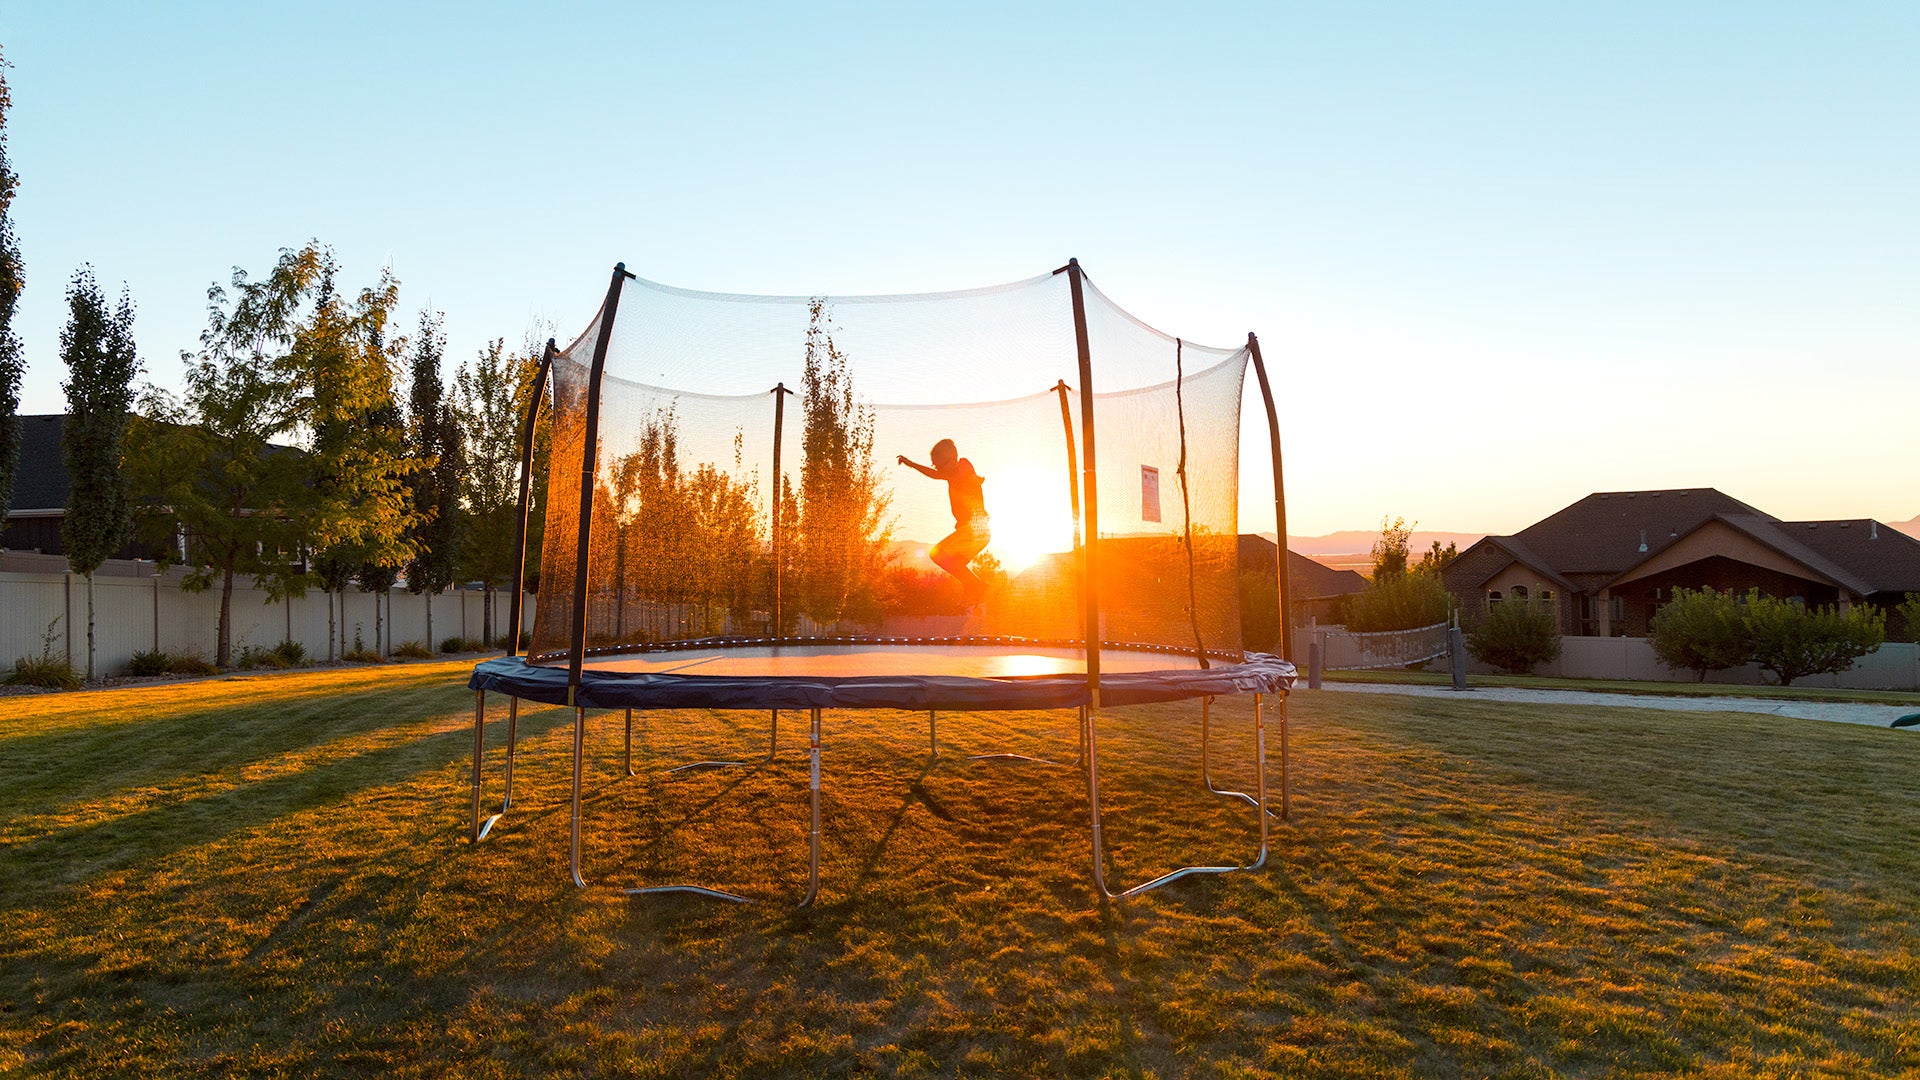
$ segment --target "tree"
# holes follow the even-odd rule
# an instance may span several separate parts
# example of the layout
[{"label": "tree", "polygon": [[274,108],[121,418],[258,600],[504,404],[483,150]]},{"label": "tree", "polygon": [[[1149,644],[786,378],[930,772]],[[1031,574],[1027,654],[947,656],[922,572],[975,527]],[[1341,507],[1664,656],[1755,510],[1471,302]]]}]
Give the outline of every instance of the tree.
[{"label": "tree", "polygon": [[1674,589],[1672,599],[1655,614],[1650,625],[1650,641],[1657,657],[1669,668],[1694,670],[1698,681],[1704,681],[1707,672],[1743,666],[1753,654],[1753,644],[1748,634],[1739,601],[1733,595],[1708,588],[1698,590]]},{"label": "tree", "polygon": [[423,312],[413,348],[407,439],[408,454],[422,466],[409,479],[409,498],[415,554],[407,565],[408,591],[425,598],[427,647],[433,649],[432,596],[454,584],[460,528],[460,486],[463,469],[459,431],[445,402],[439,368],[445,345],[441,316]]},{"label": "tree", "polygon": [[[515,354],[504,349],[504,339],[495,339],[482,348],[471,365],[462,364],[456,372],[451,413],[465,457],[459,477],[459,495],[465,510],[465,529],[460,548],[460,575],[483,583],[483,633],[491,643],[494,636],[494,590],[513,577],[522,427],[526,407],[535,386],[539,358]],[[545,510],[545,450],[551,437],[542,424],[532,477],[534,504]],[[541,515],[529,512],[529,569],[539,566],[536,541]]]},{"label": "tree", "polygon": [[131,537],[131,512],[121,459],[133,402],[133,380],[139,369],[132,332],[133,304],[124,289],[116,309],[111,313],[89,267],[75,273],[68,291],[69,319],[61,334],[61,357],[69,373],[64,385],[68,415],[63,426],[63,455],[71,485],[61,534],[70,567],[87,578],[87,678],[94,678],[95,636],[94,571]]},{"label": "tree", "polygon": [[1430,574],[1401,573],[1396,575],[1378,576],[1361,592],[1344,598],[1333,614],[1351,632],[1368,632],[1413,629],[1447,621],[1452,607],[1452,598],[1438,577]]},{"label": "tree", "polygon": [[1409,562],[1409,545],[1412,527],[1406,524],[1404,518],[1396,517],[1390,521],[1383,515],[1381,536],[1372,547],[1374,581],[1407,573]]},{"label": "tree", "polygon": [[321,251],[313,244],[298,251],[284,250],[272,273],[257,282],[236,267],[229,292],[216,285],[208,288],[209,316],[198,353],[182,352],[186,389],[179,401],[149,385],[142,399],[142,410],[152,422],[137,422],[129,428],[129,486],[154,498],[143,519],[161,537],[178,529],[186,544],[186,561],[194,568],[182,583],[190,591],[220,586],[216,665],[231,666],[231,599],[237,575],[246,574],[275,601],[294,590],[300,570],[293,510],[307,496],[307,475],[298,454],[272,444],[296,428],[295,389],[283,369],[284,350],[293,342],[296,309],[321,275]]},{"label": "tree", "polygon": [[[1920,641],[1920,592],[1907,592],[1900,603],[1894,606],[1889,628],[1889,637],[1895,640]],[[1898,636],[1894,636],[1897,630]]]},{"label": "tree", "polygon": [[818,623],[830,623],[846,618],[867,622],[878,619],[885,544],[891,532],[885,516],[890,500],[873,465],[874,412],[856,398],[846,357],[836,346],[830,328],[831,311],[824,297],[810,302],[801,402],[804,416],[796,559],[801,609]]},{"label": "tree", "polygon": [[1510,599],[1493,606],[1473,622],[1466,632],[1466,646],[1476,658],[1515,674],[1525,674],[1540,664],[1550,662],[1560,655],[1562,645],[1553,606],[1550,602]]},{"label": "tree", "polygon": [[[396,568],[412,555],[406,481],[419,467],[392,433],[397,409],[393,388],[394,370],[405,341],[388,342],[386,329],[398,302],[398,281],[384,268],[374,283],[349,299],[337,289],[338,264],[330,250],[311,243],[307,250],[317,269],[309,288],[300,296],[311,304],[303,319],[289,310],[290,345],[275,367],[290,389],[289,404],[295,433],[305,434],[304,485],[287,510],[312,559],[308,572],[290,579],[287,590],[297,595],[316,580],[331,591],[340,591],[367,564]],[[337,604],[330,595],[330,614]]]},{"label": "tree", "polygon": [[18,181],[10,166],[6,144],[6,120],[10,107],[10,92],[4,77],[5,60],[0,58],[0,524],[10,503],[19,461],[21,433],[18,417],[20,387],[25,368],[22,344],[12,330],[11,323],[24,282],[24,268],[9,212]]},{"label": "tree", "polygon": [[1458,556],[1457,544],[1451,541],[1443,548],[1438,540],[1434,540],[1429,548],[1411,568],[1411,572],[1426,574],[1437,575]]},{"label": "tree", "polygon": [[1885,639],[1885,614],[1861,603],[1843,612],[1827,605],[1811,610],[1807,605],[1760,594],[1757,589],[1749,591],[1744,607],[1743,621],[1753,649],[1752,659],[1776,676],[1780,686],[1790,685],[1794,679],[1812,674],[1837,674],[1851,668],[1858,658],[1874,651]]}]

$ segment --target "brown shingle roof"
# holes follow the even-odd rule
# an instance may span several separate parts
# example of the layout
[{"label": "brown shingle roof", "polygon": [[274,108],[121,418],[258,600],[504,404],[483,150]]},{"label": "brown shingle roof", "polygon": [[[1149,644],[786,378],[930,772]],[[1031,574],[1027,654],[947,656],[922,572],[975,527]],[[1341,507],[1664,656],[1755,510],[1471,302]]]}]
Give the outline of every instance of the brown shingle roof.
[{"label": "brown shingle roof", "polygon": [[1717,515],[1743,515],[1771,521],[1779,520],[1710,487],[1648,491],[1595,493],[1526,528],[1512,537],[1538,558],[1538,564],[1564,575],[1585,573],[1620,574]]},{"label": "brown shingle roof", "polygon": [[1901,533],[1887,525],[1870,519],[1781,522],[1774,527],[1840,568],[1860,584],[1854,590],[1865,594],[1920,592],[1920,541]]}]

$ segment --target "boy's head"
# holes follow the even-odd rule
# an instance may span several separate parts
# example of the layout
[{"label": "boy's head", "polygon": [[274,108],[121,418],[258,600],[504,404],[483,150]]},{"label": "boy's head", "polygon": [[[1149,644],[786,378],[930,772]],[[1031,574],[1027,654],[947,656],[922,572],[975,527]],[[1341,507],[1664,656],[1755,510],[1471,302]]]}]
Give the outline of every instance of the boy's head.
[{"label": "boy's head", "polygon": [[942,439],[931,448],[930,453],[931,460],[936,468],[943,468],[954,463],[958,457],[957,450],[954,443],[951,439]]}]

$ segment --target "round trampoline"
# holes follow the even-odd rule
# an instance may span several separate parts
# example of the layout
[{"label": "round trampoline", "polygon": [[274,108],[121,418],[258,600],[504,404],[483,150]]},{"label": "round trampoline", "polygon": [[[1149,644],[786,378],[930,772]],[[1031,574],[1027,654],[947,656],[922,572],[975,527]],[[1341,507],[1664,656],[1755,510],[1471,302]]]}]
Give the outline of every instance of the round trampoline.
[{"label": "round trampoline", "polygon": [[[540,597],[529,650],[476,666],[472,840],[486,839],[510,807],[519,700],[574,709],[570,871],[583,888],[581,793],[589,709],[624,712],[627,774],[632,775],[633,723],[655,709],[753,710],[771,714],[765,759],[682,763],[681,768],[773,765],[781,710],[809,713],[810,866],[803,906],[819,893],[823,712],[850,708],[925,713],[935,754],[940,711],[1077,709],[1096,890],[1124,898],[1190,876],[1264,866],[1270,816],[1287,816],[1285,695],[1294,682],[1284,619],[1260,630],[1242,609],[1249,594],[1285,613],[1284,559],[1270,543],[1238,534],[1239,417],[1245,370],[1253,367],[1266,410],[1279,535],[1286,535],[1276,409],[1256,338],[1240,349],[1210,349],[1156,332],[1105,300],[1072,262],[1050,275],[992,289],[909,297],[762,297],[690,292],[642,281],[616,267],[605,302],[586,332],[563,350],[550,340],[523,419],[519,553],[508,622],[518,628],[529,517],[545,518]],[[1209,791],[1253,805],[1260,848],[1244,865],[1183,867],[1126,890],[1108,888],[1100,820],[1098,718],[1101,707],[1184,700],[1203,702],[1198,775]],[[1255,793],[1215,788],[1206,759],[1211,702],[1226,695],[1252,697]],[[482,820],[487,694],[509,698],[502,810]],[[1278,813],[1267,805],[1266,712],[1277,706],[1282,746]],[[546,498],[535,497],[533,464],[543,424],[552,440]],[[975,401],[979,386],[1028,383],[1059,373],[1025,397]],[[870,405],[871,389],[935,395],[933,404]],[[736,901],[746,898],[697,886],[626,887],[627,894],[679,891]],[[1271,634],[1278,655],[1247,648],[1248,633]],[[1094,356],[1117,388],[1093,391]]]}]

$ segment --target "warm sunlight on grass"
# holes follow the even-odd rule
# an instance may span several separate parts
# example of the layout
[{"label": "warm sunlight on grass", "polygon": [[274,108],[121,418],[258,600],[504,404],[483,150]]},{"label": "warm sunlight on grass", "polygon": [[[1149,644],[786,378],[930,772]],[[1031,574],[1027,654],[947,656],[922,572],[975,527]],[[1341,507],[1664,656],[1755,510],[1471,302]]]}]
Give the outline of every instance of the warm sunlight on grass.
[{"label": "warm sunlight on grass", "polygon": [[[0,1073],[270,1075],[944,1075],[1531,1076],[1565,1074],[1892,1075],[1920,1071],[1920,781],[1915,733],[1768,718],[1304,693],[1292,701],[1295,823],[1277,827],[1268,871],[1186,882],[1122,906],[1095,903],[1086,881],[1085,787],[1075,769],[965,760],[998,749],[1072,761],[1076,746],[1070,713],[942,715],[942,756],[929,760],[925,714],[829,713],[823,897],[811,911],[790,911],[806,875],[804,724],[786,715],[774,766],[667,776],[666,765],[763,749],[766,714],[664,713],[638,726],[635,779],[620,775],[618,714],[592,719],[585,866],[599,884],[699,882],[767,898],[748,908],[576,892],[565,879],[567,712],[524,713],[515,807],[483,846],[466,844],[471,699],[458,663],[226,680],[0,701]],[[1197,705],[1118,710],[1102,726],[1113,879],[1131,883],[1183,861],[1245,858],[1256,840],[1244,808],[1204,793],[1186,751],[1198,742]],[[1250,783],[1246,702],[1217,705],[1218,783]],[[487,803],[497,807],[505,708],[492,709]]]}]

